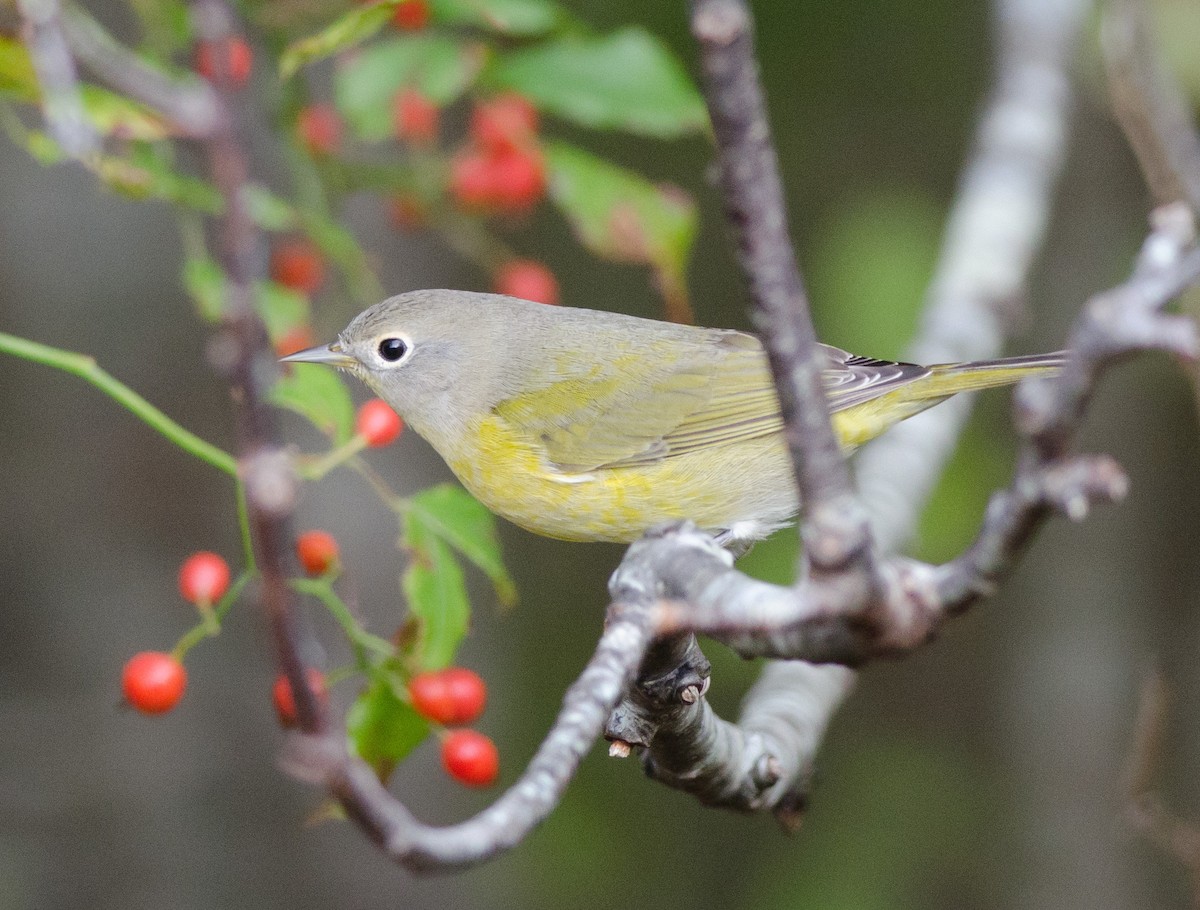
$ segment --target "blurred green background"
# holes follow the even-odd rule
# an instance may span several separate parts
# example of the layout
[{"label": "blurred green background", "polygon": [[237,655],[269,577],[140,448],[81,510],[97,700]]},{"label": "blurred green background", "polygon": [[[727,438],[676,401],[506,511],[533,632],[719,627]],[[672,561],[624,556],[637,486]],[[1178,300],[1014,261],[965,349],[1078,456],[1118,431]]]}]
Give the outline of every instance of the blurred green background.
[{"label": "blurred green background", "polygon": [[[1200,765],[1200,574],[1196,412],[1187,383],[1165,358],[1146,358],[1113,372],[1096,399],[1085,445],[1118,456],[1134,481],[1129,501],[1076,527],[1053,521],[1000,595],[950,626],[942,640],[902,661],[871,666],[830,730],[805,826],[788,838],[769,819],[716,813],[644,779],[636,762],[610,760],[597,745],[553,817],[507,857],[459,876],[420,878],[390,864],[349,824],[305,825],[321,797],[277,770],[278,734],[267,694],[274,671],[262,620],[249,605],[237,608],[222,635],[189,655],[190,691],[177,712],[152,722],[118,707],[119,668],[134,650],[167,647],[193,619],[174,591],[176,566],[193,549],[239,552],[227,479],[184,455],[79,381],[21,362],[0,358],[0,730],[0,908],[424,907],[545,908],[634,904],[664,908],[1182,907],[1190,898],[1186,875],[1122,822],[1120,785],[1140,677],[1157,656],[1176,690],[1164,781],[1168,802],[1184,816],[1200,817],[1195,771]],[[756,1],[761,57],[800,256],[826,341],[876,356],[899,356],[911,331],[989,72],[988,7],[954,0],[849,0],[839,3]],[[230,446],[228,393],[206,366],[203,334],[178,283],[181,256],[172,215],[162,204],[121,201],[72,166],[47,170],[0,142],[0,329],[95,355],[99,362],[205,438]],[[492,701],[481,727],[499,742],[510,782],[534,750],[599,634],[607,577],[621,549],[546,541],[505,525],[504,545],[523,597],[516,612],[500,614],[486,585],[475,577],[477,613],[462,659],[490,680]],[[1126,274],[1149,204],[1132,160],[1110,119],[1091,50],[1084,53],[1069,169],[1014,352],[1055,349],[1083,298]],[[744,293],[725,238],[703,143],[585,137],[598,152],[698,194],[704,215],[690,280],[699,322],[745,327]],[[398,616],[393,520],[354,474],[339,472],[306,493],[299,524],[332,530],[343,543],[353,597],[382,630]],[[924,523],[919,553],[944,558],[969,539],[990,488],[1008,476],[1013,448],[1004,392],[986,396]],[[657,316],[660,305],[642,270],[597,262],[576,246],[559,216],[544,211],[513,243],[556,269],[568,304]],[[483,289],[487,281],[432,239],[394,234],[374,199],[351,204],[351,224],[376,259],[389,293],[428,285]],[[428,743],[396,776],[395,791],[425,820],[461,820],[490,799],[447,782]],[[682,4],[577,0],[566,5],[602,28],[639,21],[694,62]],[[448,475],[422,441],[411,435],[370,459],[408,490]],[[729,717],[757,669],[712,647],[714,704]],[[349,314],[317,306],[318,329],[333,334]],[[786,558],[786,538],[755,554],[760,567]],[[1183,48],[1200,36],[1193,24],[1171,31]],[[299,444],[317,444],[296,421],[286,423]]]}]

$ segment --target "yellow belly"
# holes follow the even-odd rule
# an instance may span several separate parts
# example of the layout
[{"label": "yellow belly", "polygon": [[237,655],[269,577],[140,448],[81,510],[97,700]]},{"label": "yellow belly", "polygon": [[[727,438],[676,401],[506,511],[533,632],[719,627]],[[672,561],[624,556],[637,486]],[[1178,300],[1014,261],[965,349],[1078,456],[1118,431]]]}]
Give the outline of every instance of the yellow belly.
[{"label": "yellow belly", "polygon": [[723,530],[743,522],[760,522],[771,527],[786,523],[796,512],[797,500],[786,451],[779,436],[709,448],[669,458],[653,464],[566,474],[547,463],[540,453],[493,414],[479,420],[470,435],[475,444],[447,458],[450,467],[469,491],[492,511],[533,532],[561,539],[633,542],[649,527],[671,520],[690,519],[706,530]]}]

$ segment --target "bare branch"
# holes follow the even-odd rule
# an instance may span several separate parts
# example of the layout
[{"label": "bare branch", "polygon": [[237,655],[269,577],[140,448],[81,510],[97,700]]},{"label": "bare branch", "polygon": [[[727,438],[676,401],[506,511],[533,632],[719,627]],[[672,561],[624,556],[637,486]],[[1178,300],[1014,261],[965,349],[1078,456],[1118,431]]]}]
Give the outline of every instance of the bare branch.
[{"label": "bare branch", "polygon": [[806,557],[816,572],[841,570],[867,551],[869,538],[865,514],[853,494],[848,468],[833,432],[822,382],[823,358],[818,347],[805,292],[788,232],[783,193],[754,52],[751,14],[746,0],[692,0],[692,31],[700,46],[704,91],[715,134],[726,213],[749,284],[753,319],[763,338],[775,380],[801,502]]},{"label": "bare branch", "polygon": [[63,33],[61,12],[57,0],[19,0],[18,7],[24,19],[24,40],[35,70],[42,97],[42,108],[51,134],[60,147],[70,156],[80,158],[93,154],[98,150],[98,140],[85,111],[79,88],[75,65]]},{"label": "bare branch", "polygon": [[[1091,7],[1089,0],[1000,0],[995,13],[998,53],[994,88],[978,125],[971,157],[963,173],[946,228],[941,255],[927,298],[919,332],[906,357],[916,363],[941,363],[995,358],[1001,353],[1013,309],[1024,296],[1032,262],[1041,247],[1053,198],[1053,190],[1065,157],[1070,105],[1069,68],[1081,29]],[[862,450],[856,458],[859,492],[871,513],[873,531],[883,552],[898,552],[911,539],[924,506],[955,447],[970,412],[974,396],[961,395],[894,427]]]},{"label": "bare branch", "polygon": [[90,16],[78,7],[70,6],[63,12],[62,26],[72,51],[93,73],[112,88],[147,105],[168,120],[182,135],[203,139],[223,127],[220,121],[223,109],[213,89],[200,79],[176,80],[148,63],[116,41]]},{"label": "bare branch", "polygon": [[[909,358],[917,362],[946,362],[997,357],[1002,346],[1007,313],[1021,293],[1048,219],[1053,187],[1064,158],[1070,93],[1067,71],[1089,3],[1085,0],[1000,0],[996,16],[998,53],[995,87],[981,120],[971,161],[963,175],[919,335]],[[724,724],[701,705],[686,712],[668,709],[648,723],[671,732],[650,746],[655,766],[676,768],[674,780],[658,773],[663,781],[697,794],[704,801],[745,808],[772,805],[783,819],[790,806],[802,805],[804,780],[830,715],[850,691],[854,674],[842,667],[770,663],[744,705],[741,727],[715,734]],[[882,552],[896,550],[907,540],[965,422],[971,399],[964,395],[895,428],[859,455],[859,482]],[[822,602],[811,623],[774,632],[797,603],[792,591],[745,581],[729,573],[730,586],[711,593],[748,622],[725,640],[744,653],[809,653],[815,658],[857,663],[871,653],[870,641],[847,631],[845,622],[833,615],[840,597],[860,603],[865,591],[843,581],[837,596],[809,594]],[[745,770],[755,767],[756,755],[765,756],[783,771],[771,789]],[[903,564],[891,574],[919,590],[929,584],[928,573]],[[907,641],[932,618],[920,611],[908,621]],[[694,759],[703,741],[715,747]],[[691,565],[679,571],[680,578],[699,570]],[[613,582],[630,566],[626,560]]]},{"label": "bare branch", "polygon": [[768,585],[741,576],[700,540],[694,529],[675,529],[632,546],[621,569],[657,579],[660,596],[667,598],[656,610],[659,631],[667,635],[690,631],[714,635],[744,654],[855,664],[871,658],[906,652],[932,639],[943,622],[991,591],[1038,527],[1054,510],[1081,519],[1093,502],[1118,500],[1126,490],[1121,470],[1107,457],[1073,458],[1065,452],[1080,427],[1091,392],[1106,366],[1136,351],[1165,350],[1193,360],[1200,352],[1196,329],[1191,320],[1161,312],[1174,297],[1200,280],[1200,256],[1185,208],[1156,213],[1155,230],[1147,240],[1132,277],[1125,284],[1091,299],[1070,335],[1071,354],[1060,376],[1028,382],[1018,388],[1019,427],[1028,438],[1009,488],[994,498],[975,543],[963,555],[939,568],[895,557],[882,566],[883,595],[868,602],[869,592],[846,582],[846,576],[809,580],[796,589]]},{"label": "bare branch", "polygon": [[[216,79],[216,129],[209,133],[203,145],[211,177],[226,203],[216,225],[218,257],[226,276],[226,301],[221,330],[210,351],[212,364],[229,379],[235,404],[240,474],[245,485],[247,506],[261,583],[261,597],[274,639],[279,664],[294,693],[298,724],[305,732],[322,732],[326,720],[309,682],[300,654],[313,650],[302,645],[288,581],[287,562],[291,538],[290,523],[298,488],[292,461],[282,445],[267,396],[278,369],[265,328],[253,305],[253,283],[260,275],[265,265],[265,244],[246,207],[247,163],[229,111],[234,99],[228,79]],[[204,39],[225,41],[234,32],[233,16],[221,0],[195,0],[191,12]]]},{"label": "bare branch", "polygon": [[587,667],[567,692],[556,722],[519,780],[489,807],[467,821],[441,828],[420,823],[382,785],[367,764],[346,754],[344,743],[334,736],[296,738],[286,757],[286,766],[297,776],[326,784],[346,809],[391,858],[416,871],[446,871],[485,861],[518,844],[554,809],[582,759],[598,737],[605,720],[630,683],[652,639],[648,611],[640,607],[621,604],[610,608],[605,630]]}]

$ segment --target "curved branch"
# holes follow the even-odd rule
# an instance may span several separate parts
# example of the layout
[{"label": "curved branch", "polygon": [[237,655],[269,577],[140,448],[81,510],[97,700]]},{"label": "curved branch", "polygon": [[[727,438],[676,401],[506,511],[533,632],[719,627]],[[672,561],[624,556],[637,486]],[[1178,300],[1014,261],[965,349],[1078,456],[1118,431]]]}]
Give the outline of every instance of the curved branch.
[{"label": "curved branch", "polygon": [[[940,363],[995,358],[1001,353],[1013,309],[1024,296],[1032,263],[1042,245],[1056,184],[1066,153],[1071,97],[1068,71],[1080,33],[1092,5],[1088,0],[1000,0],[995,15],[998,50],[995,83],[978,125],[969,162],[963,171],[943,239],[941,255],[926,300],[919,331],[906,356],[916,363]],[[961,395],[892,428],[863,449],[856,458],[858,488],[870,512],[874,534],[883,552],[899,552],[912,537],[923,508],[954,449],[971,410],[974,396]]]},{"label": "curved branch", "polygon": [[630,683],[652,638],[649,611],[638,605],[611,606],[605,628],[591,661],[565,694],[563,706],[553,726],[520,778],[498,800],[469,820],[440,828],[420,822],[387,791],[367,764],[346,754],[344,742],[336,736],[296,737],[285,755],[285,767],[296,776],[324,784],[335,794],[350,815],[391,858],[416,871],[448,871],[488,860],[521,842],[555,808],[584,755],[598,737],[605,720]]}]

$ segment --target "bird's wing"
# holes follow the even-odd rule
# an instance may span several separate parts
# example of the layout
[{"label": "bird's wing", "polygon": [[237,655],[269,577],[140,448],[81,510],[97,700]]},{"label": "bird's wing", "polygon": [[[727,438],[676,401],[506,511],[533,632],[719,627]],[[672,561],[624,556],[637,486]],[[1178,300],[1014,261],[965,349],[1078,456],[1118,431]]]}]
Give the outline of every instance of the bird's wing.
[{"label": "bird's wing", "polygon": [[925,366],[859,356],[829,345],[822,345],[827,357],[827,365],[823,372],[824,385],[831,413],[835,413],[872,400],[929,375],[930,369]]},{"label": "bird's wing", "polygon": [[[758,340],[741,332],[711,332],[699,343],[617,353],[583,372],[499,403],[493,412],[516,430],[544,449],[548,460],[564,471],[581,472],[603,467],[629,467],[648,464],[704,448],[773,435],[782,429],[777,397],[764,353]],[[856,357],[836,348],[827,348],[828,364],[823,377],[832,410],[841,410],[871,399],[927,373],[924,368]]]}]

